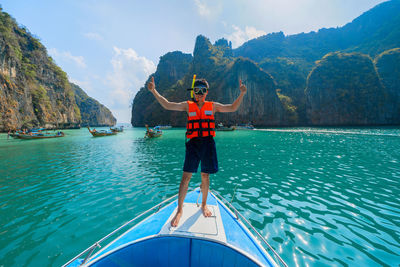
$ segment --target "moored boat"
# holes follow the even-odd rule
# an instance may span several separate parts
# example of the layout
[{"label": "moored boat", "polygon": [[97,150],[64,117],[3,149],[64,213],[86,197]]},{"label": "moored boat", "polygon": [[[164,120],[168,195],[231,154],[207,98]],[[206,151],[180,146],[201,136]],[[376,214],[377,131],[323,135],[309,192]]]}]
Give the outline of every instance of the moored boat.
[{"label": "moored boat", "polygon": [[255,129],[253,125],[249,124],[243,124],[235,126],[236,130],[253,130]]},{"label": "moored boat", "polygon": [[[267,242],[233,206],[216,192],[209,192],[207,199],[207,204],[212,213],[212,217],[204,217],[198,201],[202,199],[200,189],[197,189],[188,193],[184,201],[183,214],[177,227],[171,227],[170,223],[176,212],[177,206],[176,195],[164,201],[134,218],[97,242],[68,262],[63,266],[201,266],[277,266],[281,265],[288,266]],[[154,213],[138,223],[110,242],[102,249],[98,250],[101,244],[139,219],[150,212]],[[260,238],[258,239],[252,234],[251,230]],[[260,241],[264,242],[266,247],[262,246]],[[248,224],[250,228],[246,227],[244,223]],[[167,206],[161,208],[162,204]],[[271,254],[266,251],[267,248]]]},{"label": "moored boat", "polygon": [[233,131],[235,130],[235,126],[225,126],[221,123],[219,123],[215,129],[217,131]]},{"label": "moored boat", "polygon": [[110,130],[113,132],[123,132],[123,126],[119,126],[121,127],[110,127]]},{"label": "moored boat", "polygon": [[159,125],[154,128],[157,128],[161,130],[165,130],[170,129],[173,127],[170,125]]},{"label": "moored boat", "polygon": [[146,129],[145,138],[153,138],[162,136],[163,133],[159,128],[155,127],[152,129],[149,128],[148,125],[145,125]]},{"label": "moored boat", "polygon": [[91,130],[89,126],[87,126],[87,127],[89,131],[92,135],[93,137],[97,137],[108,136],[115,135],[118,133],[116,132],[109,131],[103,130],[99,130],[99,131],[95,129]]},{"label": "moored boat", "polygon": [[[35,138],[28,138],[28,136],[33,136],[31,135],[37,136],[35,135],[43,136],[44,132],[42,132],[46,130],[45,128],[31,128],[33,129],[29,129],[14,131],[9,133],[8,135],[16,139],[19,138],[19,135],[23,136],[19,139],[33,139]],[[49,133],[44,133],[47,135],[49,135]],[[23,138],[26,137],[27,137],[27,138]]]},{"label": "moored boat", "polygon": [[39,139],[56,138],[60,137],[64,137],[65,135],[63,132],[59,131],[59,132],[52,134],[53,133],[48,133],[38,132],[34,133],[30,132],[29,134],[19,133],[12,137],[26,140]]},{"label": "moored boat", "polygon": [[24,132],[20,131],[17,131],[15,132],[9,133],[8,135],[13,138],[17,139],[19,135],[20,134]]}]

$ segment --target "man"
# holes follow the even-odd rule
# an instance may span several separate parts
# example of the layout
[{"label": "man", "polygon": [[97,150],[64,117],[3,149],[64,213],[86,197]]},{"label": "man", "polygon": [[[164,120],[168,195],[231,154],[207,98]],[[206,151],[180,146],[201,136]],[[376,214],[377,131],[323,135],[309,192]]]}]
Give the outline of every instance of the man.
[{"label": "man", "polygon": [[247,90],[246,86],[239,81],[240,96],[231,104],[223,104],[216,102],[209,102],[205,100],[208,93],[209,86],[206,80],[202,79],[197,79],[194,84],[194,93],[195,101],[187,101],[178,103],[169,101],[158,93],[155,88],[154,77],[151,77],[151,81],[148,84],[148,89],[155,97],[162,107],[168,110],[179,111],[184,111],[188,114],[188,119],[186,137],[190,139],[186,144],[186,148],[185,159],[182,178],[179,189],[178,204],[177,212],[171,222],[171,226],[176,227],[183,213],[183,204],[192,174],[197,171],[198,166],[201,160],[201,180],[202,202],[201,208],[204,216],[208,217],[212,215],[206,204],[209,187],[209,175],[218,171],[218,164],[215,143],[213,138],[215,135],[215,123],[214,114],[217,112],[233,112],[238,109]]}]

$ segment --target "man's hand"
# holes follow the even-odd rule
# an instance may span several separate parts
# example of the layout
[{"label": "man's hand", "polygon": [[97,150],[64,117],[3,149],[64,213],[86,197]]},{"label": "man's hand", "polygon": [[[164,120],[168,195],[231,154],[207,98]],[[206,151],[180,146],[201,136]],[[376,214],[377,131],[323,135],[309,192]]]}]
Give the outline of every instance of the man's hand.
[{"label": "man's hand", "polygon": [[154,76],[153,78],[153,75],[147,85],[148,90],[155,96],[156,100],[160,103],[162,107],[168,110],[181,111],[187,111],[188,109],[188,105],[186,101],[177,103],[175,102],[170,102],[164,97],[159,94],[155,88]]},{"label": "man's hand", "polygon": [[151,80],[152,81],[148,82],[148,85],[147,86],[149,91],[152,92],[155,90],[155,85],[154,78],[152,75]]},{"label": "man's hand", "polygon": [[240,78],[239,83],[239,87],[241,92],[246,93],[247,89],[245,85],[241,83],[243,82],[242,81]]},{"label": "man's hand", "polygon": [[241,78],[239,81],[239,88],[241,92],[240,94],[235,101],[231,104],[223,104],[216,102],[214,102],[214,111],[217,112],[234,112],[238,109],[242,102],[244,95],[247,91],[247,87],[243,84]]}]

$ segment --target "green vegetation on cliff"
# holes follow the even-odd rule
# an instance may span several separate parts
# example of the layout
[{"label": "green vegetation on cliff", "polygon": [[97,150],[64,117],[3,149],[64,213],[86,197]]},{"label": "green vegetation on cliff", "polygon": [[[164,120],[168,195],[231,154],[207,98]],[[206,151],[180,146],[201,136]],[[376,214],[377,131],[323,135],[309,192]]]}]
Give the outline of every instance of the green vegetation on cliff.
[{"label": "green vegetation on cliff", "polygon": [[[187,90],[191,85],[193,74],[196,74],[198,78],[205,77],[209,83],[210,87],[207,99],[223,103],[232,103],[239,94],[239,78],[245,83],[248,89],[241,106],[237,112],[229,114],[217,114],[216,120],[225,124],[247,123],[251,122],[256,125],[278,125],[289,122],[284,116],[282,104],[278,97],[275,84],[271,76],[260,68],[257,64],[247,59],[230,57],[230,44],[225,40],[218,40],[215,45],[211,44],[208,38],[201,35],[197,37],[193,55],[193,59],[180,54],[173,56],[168,54],[160,59],[160,63],[154,76],[157,90],[170,101],[180,102],[190,100],[190,94]],[[134,98],[132,112],[132,125],[137,126],[142,126],[147,123],[151,125],[160,124],[170,124],[176,126],[184,126],[186,122],[186,115],[182,112],[172,112],[164,110],[144,86]],[[169,81],[176,81],[171,86],[160,83],[160,73],[179,73],[180,75],[173,76]],[[178,72],[169,70],[173,66],[181,66]],[[174,61],[166,64],[170,60]]]},{"label": "green vegetation on cliff", "polygon": [[[400,62],[399,49],[395,49],[400,46],[400,0],[392,0],[380,4],[344,26],[339,28],[321,29],[317,32],[303,33],[289,36],[285,36],[282,32],[269,34],[249,41],[233,51],[230,43],[224,39],[216,41],[214,45],[204,36],[197,36],[192,60],[183,62],[181,58],[170,59],[166,65],[162,59],[155,74],[156,86],[160,93],[171,101],[185,101],[190,97],[186,89],[190,86],[193,74],[208,79],[210,86],[208,99],[224,103],[231,103],[238,95],[237,86],[238,80],[242,79],[249,89],[239,110],[231,114],[217,114],[217,119],[227,124],[246,123],[250,122],[258,126],[299,125],[375,125],[400,123]],[[169,124],[177,126],[184,126],[186,119],[183,113],[165,111],[148,91],[143,87],[135,97],[132,109],[132,124],[137,127],[146,124]],[[168,73],[173,72],[174,65],[179,66],[180,72],[171,79]]]},{"label": "green vegetation on cliff", "polygon": [[388,117],[392,122],[397,124],[400,123],[400,48],[396,48],[384,52],[377,56],[374,62],[375,62],[376,68],[379,74],[382,83],[387,90],[389,97],[392,101],[388,107]]},{"label": "green vegetation on cliff", "polygon": [[[191,55],[182,53],[183,52],[171,52],[161,57],[154,76],[157,90],[162,94],[168,96],[174,96],[169,100],[174,101],[183,100],[182,96],[187,95],[186,87],[184,91],[178,91],[172,87],[182,78],[183,78],[190,66],[193,59]],[[175,126],[180,124],[175,120],[169,121],[171,116],[180,116],[175,112],[165,111],[155,100],[153,95],[144,86],[136,95],[133,101],[132,110],[132,117],[131,119],[132,125],[139,126],[144,126],[146,123],[152,125],[162,124],[163,125],[171,124]]]},{"label": "green vegetation on cliff", "polygon": [[389,100],[385,89],[381,83],[372,60],[369,56],[358,53],[344,53],[337,52],[333,53],[329,53],[320,60],[310,74],[307,81],[307,87],[305,92],[308,106],[307,114],[310,121],[313,125],[334,125],[338,123],[342,125],[353,125],[382,124],[386,124],[385,111],[385,105]]},{"label": "green vegetation on cliff", "polygon": [[[20,27],[14,19],[0,8],[0,127],[0,131],[6,131],[10,129],[28,128],[38,126],[49,128],[56,127],[75,127],[79,125],[82,116],[91,111],[81,111],[76,104],[74,93],[68,80],[67,75],[62,69],[53,62],[52,58],[48,56],[46,48],[24,27]],[[110,118],[114,119],[111,114]]]},{"label": "green vegetation on cliff", "polygon": [[77,112],[81,113],[81,127],[88,126],[111,126],[116,124],[116,120],[109,109],[100,103],[96,100],[90,97],[78,86],[72,83],[71,82],[71,87],[74,92],[75,99]]},{"label": "green vegetation on cliff", "polygon": [[344,26],[339,28],[320,29],[318,32],[302,33],[293,35],[285,36],[283,32],[275,33],[270,34],[253,39],[245,43],[233,51],[234,56],[240,56],[247,57],[256,61],[260,62],[266,58],[273,58],[282,57],[296,59],[301,59],[311,63],[323,57],[326,53],[337,51],[355,51],[368,54],[373,57],[382,52],[389,49],[400,47],[400,0],[392,0],[380,4],[360,16]]}]

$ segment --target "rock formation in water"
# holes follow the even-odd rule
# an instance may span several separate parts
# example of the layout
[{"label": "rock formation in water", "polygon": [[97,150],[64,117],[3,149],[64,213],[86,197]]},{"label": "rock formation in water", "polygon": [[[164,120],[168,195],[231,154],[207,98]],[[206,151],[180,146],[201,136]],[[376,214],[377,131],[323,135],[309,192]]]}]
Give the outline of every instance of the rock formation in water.
[{"label": "rock formation in water", "polygon": [[375,65],[381,79],[382,83],[386,89],[390,100],[392,100],[391,105],[388,105],[387,110],[388,115],[392,115],[389,118],[393,123],[398,124],[400,123],[400,48],[396,48],[384,52],[379,55],[375,60]]},{"label": "rock formation in water", "polygon": [[[0,10],[0,131],[5,131],[13,129],[37,127],[38,126],[48,128],[73,128],[79,126],[82,116],[84,117],[88,114],[82,114],[82,110],[77,106],[73,90],[67,78],[67,74],[53,62],[52,58],[48,56],[46,48],[41,44],[39,40],[31,35],[26,28],[18,26],[16,21],[7,13]],[[111,113],[108,114],[104,113],[104,116],[111,116],[103,121],[112,122],[113,120]],[[97,104],[91,106],[98,110]],[[84,112],[89,111],[85,108]]]},{"label": "rock formation in water", "polygon": [[[161,94],[170,98],[171,101],[183,101],[182,96],[186,94],[187,91],[179,92],[172,88],[174,84],[178,82],[186,74],[193,59],[191,55],[180,52],[171,52],[161,57],[155,73],[153,74],[157,90]],[[171,120],[171,116],[180,116],[175,112],[167,111],[162,108],[155,99],[153,95],[149,92],[144,85],[136,95],[133,101],[131,123],[135,126],[144,126],[145,124],[154,125],[166,125],[170,124],[174,126],[180,125],[175,120]]]},{"label": "rock formation in water", "polygon": [[110,110],[96,100],[90,97],[78,86],[72,83],[71,82],[71,87],[74,91],[75,101],[80,111],[81,115],[81,122],[80,124],[82,127],[87,126],[94,126],[98,127],[103,126],[112,126],[116,124],[116,119],[112,114]]},{"label": "rock formation in water", "polygon": [[[245,83],[248,89],[241,106],[236,113],[224,114],[220,113],[216,115],[217,121],[226,124],[246,123],[250,122],[257,125],[281,125],[285,121],[282,104],[277,96],[275,83],[269,74],[264,71],[252,61],[241,58],[234,59],[229,57],[230,46],[225,40],[218,40],[214,46],[205,36],[197,36],[193,57],[187,57],[186,65],[176,64],[184,67],[179,72],[181,77],[175,76],[175,84],[167,86],[160,82],[160,72],[175,73],[169,69],[175,65],[162,62],[168,58],[162,58],[155,74],[156,89],[169,100],[178,102],[190,100],[190,93],[187,89],[191,87],[193,72],[200,78],[206,78],[209,83],[210,87],[207,99],[223,103],[232,103],[240,93],[239,86],[239,78]],[[165,111],[144,86],[136,96],[133,103],[132,124],[136,126],[141,126],[146,123],[151,124],[171,124],[175,126],[184,126],[186,121],[186,113]],[[159,67],[164,65],[168,70]]]},{"label": "rock formation in water", "polygon": [[360,52],[374,57],[378,54],[389,49],[400,47],[400,0],[393,0],[381,3],[361,15],[349,23],[342,27],[321,29],[317,32],[303,33],[285,36],[283,32],[273,33],[256,38],[248,41],[233,51],[233,56],[238,56],[247,57],[258,62],[260,62],[266,58],[272,59],[281,57],[295,59],[302,59],[311,64],[315,61],[320,59],[328,53],[337,51],[348,52]]},{"label": "rock formation in water", "polygon": [[[210,84],[209,99],[223,103],[231,103],[239,93],[237,84],[239,77],[243,79],[249,90],[238,112],[230,114],[217,114],[217,119],[228,124],[253,123],[259,126],[312,125],[375,125],[400,123],[399,76],[400,61],[396,57],[398,49],[389,50],[400,46],[400,1],[395,0],[381,3],[341,28],[322,29],[317,32],[303,33],[289,36],[285,36],[282,32],[270,34],[249,41],[233,51],[231,43],[224,39],[218,40],[213,46],[205,36],[197,37],[192,59],[189,54],[186,61],[179,57],[169,59],[167,64],[161,59],[155,75],[156,86],[160,93],[172,101],[186,101],[190,96],[186,90],[191,84],[193,74],[207,79]],[[142,88],[135,98],[132,109],[132,124],[137,127],[146,124],[170,124],[176,126],[184,126],[186,119],[184,113],[164,111],[147,89]],[[378,53],[382,53],[373,63],[370,57],[376,57]],[[179,68],[179,75],[173,75],[175,68]],[[359,54],[349,54],[355,51]]]},{"label": "rock formation in water", "polygon": [[335,52],[327,55],[319,62],[309,75],[305,92],[307,101],[307,116],[310,124],[315,125],[378,125],[387,123],[387,106],[390,101],[386,90],[382,85],[373,63],[370,57],[359,53],[343,53]]}]

